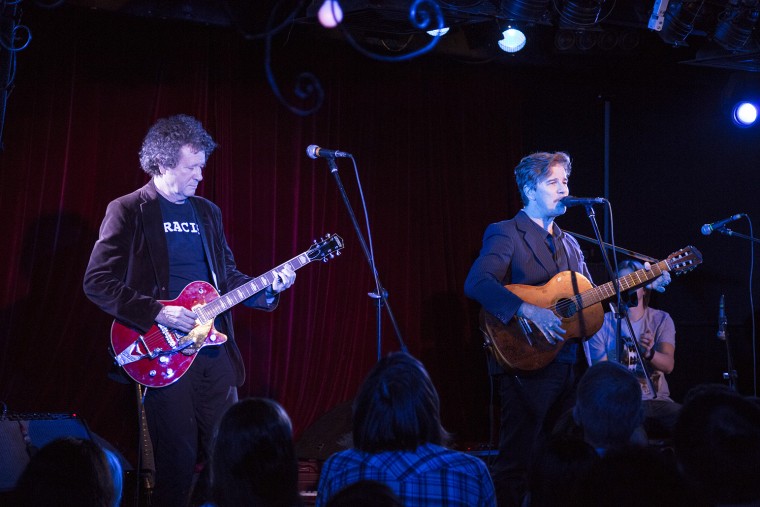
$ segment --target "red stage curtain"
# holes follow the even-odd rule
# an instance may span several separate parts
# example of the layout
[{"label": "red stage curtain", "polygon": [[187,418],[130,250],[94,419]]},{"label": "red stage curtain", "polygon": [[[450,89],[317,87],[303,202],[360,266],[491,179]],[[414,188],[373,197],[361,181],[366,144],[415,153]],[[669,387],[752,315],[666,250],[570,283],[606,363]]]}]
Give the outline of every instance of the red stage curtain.
[{"label": "red stage curtain", "polygon": [[[308,160],[304,150],[309,143],[351,152],[357,161],[373,235],[377,267],[408,349],[426,364],[441,395],[444,423],[460,441],[487,438],[489,386],[476,320],[478,307],[464,297],[462,285],[487,223],[507,217],[519,207],[511,169],[522,154],[520,88],[510,67],[469,66],[428,56],[405,63],[380,63],[360,55],[343,44],[317,39],[297,31],[274,40],[274,71],[284,95],[291,97],[295,74],[309,70],[320,78],[326,97],[317,114],[299,117],[279,103],[265,77],[262,42],[249,42],[227,29],[85,11],[60,9],[24,13],[35,39],[18,57],[17,79],[9,101],[1,162],[0,227],[4,241],[0,298],[0,399],[15,412],[77,412],[93,429],[129,455],[137,427],[132,388],[109,380],[108,340],[110,319],[83,296],[81,279],[107,203],[147,181],[136,160],[143,134],[157,118],[183,112],[198,117],[221,145],[211,158],[199,193],[222,206],[228,238],[242,270],[256,276],[305,250],[313,239],[329,232],[341,234],[347,243],[343,255],[328,263],[305,266],[273,315],[235,308],[237,336],[249,372],[240,396],[262,395],[278,399],[292,416],[297,435],[338,403],[351,399],[376,358],[376,308],[367,293],[374,290],[373,279],[336,184],[324,160]],[[341,158],[339,173],[362,227],[364,218],[353,166]],[[382,354],[400,347],[385,313],[382,322]]]}]

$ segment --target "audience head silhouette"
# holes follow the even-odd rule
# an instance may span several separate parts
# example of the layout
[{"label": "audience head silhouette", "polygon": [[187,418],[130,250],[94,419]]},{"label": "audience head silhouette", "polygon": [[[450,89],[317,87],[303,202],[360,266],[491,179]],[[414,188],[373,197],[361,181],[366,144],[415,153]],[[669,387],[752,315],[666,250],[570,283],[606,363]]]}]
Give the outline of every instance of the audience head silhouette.
[{"label": "audience head silhouette", "polygon": [[117,503],[120,493],[115,490],[109,462],[103,450],[91,440],[72,437],[64,437],[50,442],[33,455],[17,483],[15,494],[19,507],[66,506],[89,507],[114,507]]},{"label": "audience head silhouette", "polygon": [[676,506],[705,507],[707,504],[686,487],[671,457],[652,447],[640,446],[629,446],[620,448],[612,449],[590,468],[581,482],[578,495],[572,503],[563,502],[555,505],[570,505],[604,507],[672,507]]},{"label": "audience head silhouette", "polygon": [[600,451],[627,445],[636,429],[643,421],[643,412],[640,385],[634,376],[623,366],[614,362],[604,361],[591,366],[585,373],[578,383],[576,404],[573,412],[574,418],[583,430],[584,439]]},{"label": "audience head silhouette", "polygon": [[760,408],[757,404],[722,385],[713,384],[694,387],[688,394],[675,429],[674,444],[678,463],[686,479],[692,487],[715,505],[760,503],[760,468],[757,463],[760,456]]},{"label": "audience head silhouette", "polygon": [[430,443],[438,445],[444,445],[449,437],[440,422],[440,404],[438,394],[422,363],[410,355],[402,352],[396,352],[381,359],[367,377],[358,394],[354,405],[353,424],[353,438],[355,447],[360,450],[372,453],[390,450],[415,450],[420,444]]},{"label": "audience head silhouette", "polygon": [[530,507],[545,507],[561,505],[569,505],[576,497],[579,484],[593,465],[601,459],[593,447],[582,439],[570,435],[558,434],[552,436],[543,444],[536,449],[528,472],[528,495]]},{"label": "audience head silhouette", "polygon": [[249,398],[238,402],[227,410],[220,421],[212,456],[212,492],[214,504],[220,507],[245,505],[274,507],[299,505],[300,501],[298,490],[298,468],[292,436],[291,422],[285,410],[275,401],[262,398]]}]

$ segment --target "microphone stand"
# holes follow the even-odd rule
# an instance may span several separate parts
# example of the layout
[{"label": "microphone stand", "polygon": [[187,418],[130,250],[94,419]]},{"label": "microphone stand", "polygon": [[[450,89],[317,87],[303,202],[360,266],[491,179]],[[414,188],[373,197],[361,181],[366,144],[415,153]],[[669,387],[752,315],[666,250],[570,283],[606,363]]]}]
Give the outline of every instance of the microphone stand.
[{"label": "microphone stand", "polygon": [[639,364],[643,367],[648,386],[656,399],[656,394],[651,381],[651,373],[645,364],[641,356],[639,343],[634,331],[627,312],[627,305],[622,302],[622,296],[617,275],[612,268],[607,252],[607,246],[612,246],[602,241],[599,227],[596,219],[596,215],[592,205],[588,203],[585,207],[587,215],[590,221],[598,243],[608,275],[612,281],[615,292],[616,301],[615,308],[616,330],[616,349],[618,353],[618,363],[621,359],[622,319],[626,320],[628,329],[636,348]]},{"label": "microphone stand", "polygon": [[382,356],[381,346],[382,330],[382,308],[385,307],[392,325],[394,329],[402,351],[407,353],[407,348],[404,342],[399,328],[388,301],[388,291],[382,287],[373,257],[371,254],[344,188],[338,172],[337,162],[331,157],[326,159],[330,168],[331,175],[333,175],[358,237],[363,251],[372,271],[376,284],[376,291],[368,293],[369,297],[376,301],[376,336],[377,360],[379,361]]},{"label": "microphone stand", "polygon": [[[717,335],[717,339],[725,342],[726,347],[727,369],[723,374],[723,379],[727,381],[729,388],[733,391],[737,391],[736,381],[738,377],[738,372],[734,369],[728,331],[727,330],[727,319],[724,314],[719,320],[719,330]],[[721,296],[722,299],[725,296]]]},{"label": "microphone stand", "polygon": [[[605,242],[600,243],[603,247],[626,255],[642,262],[649,262],[652,264],[659,262],[659,259],[654,258],[640,253]],[[600,244],[598,240],[589,237],[575,232],[565,230],[565,232],[579,239],[598,245]]]},{"label": "microphone stand", "polygon": [[737,233],[725,226],[715,230],[715,231],[728,236],[733,236],[749,240],[755,243],[760,243],[760,239],[750,236],[745,235],[740,233]]},{"label": "microphone stand", "polygon": [[[628,312],[628,304],[623,302],[621,308],[622,312],[615,312],[616,318],[616,340],[618,355],[617,361],[622,364],[622,333],[621,324],[624,317],[627,324],[627,328],[636,352],[637,363],[643,371],[646,382],[650,392],[652,393],[653,399],[657,399],[657,393],[655,388],[651,379],[652,375],[651,367],[643,360],[642,348],[633,328]],[[622,314],[620,318],[617,317]]]},{"label": "microphone stand", "polygon": [[738,375],[737,371],[733,368],[733,361],[728,338],[728,333],[726,333],[725,344],[726,342],[727,360],[727,371],[723,373],[724,380],[727,380],[729,388],[733,391],[737,392],[736,380],[737,382]]},{"label": "microphone stand", "polygon": [[[752,263],[750,267],[750,282],[749,286],[750,292],[750,301],[752,301],[752,278],[754,259],[754,243],[760,242],[754,235],[752,231],[752,222],[747,214],[742,214],[750,223],[750,236],[734,232],[726,226],[720,227],[715,231],[728,236],[734,236],[748,240],[752,243],[751,248]],[[756,360],[757,356],[756,349],[755,322],[755,315],[754,308],[751,307],[752,329],[752,347],[753,369],[753,393],[757,397],[757,369]],[[732,368],[730,350],[727,348],[729,364],[728,372],[724,372],[724,378],[728,378],[730,387],[735,381],[736,373]],[[728,340],[726,340],[727,347],[729,346]]]}]

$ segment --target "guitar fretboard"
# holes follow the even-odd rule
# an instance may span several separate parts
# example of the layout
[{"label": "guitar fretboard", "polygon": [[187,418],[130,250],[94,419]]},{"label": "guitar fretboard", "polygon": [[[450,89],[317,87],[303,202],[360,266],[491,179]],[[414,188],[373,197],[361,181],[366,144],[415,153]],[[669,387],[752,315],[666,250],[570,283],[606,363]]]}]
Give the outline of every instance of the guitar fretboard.
[{"label": "guitar fretboard", "polygon": [[[651,265],[651,270],[641,269],[617,279],[621,291],[637,288],[660,276],[664,272],[670,270],[667,259]],[[602,285],[595,287],[576,296],[578,298],[581,308],[586,308],[616,295],[614,282],[610,281]]]},{"label": "guitar fretboard", "polygon": [[269,286],[274,282],[276,272],[282,270],[285,266],[289,266],[294,271],[313,261],[305,252],[236,288],[205,305],[194,309],[201,323],[206,323],[212,320],[218,315],[247,299]]}]

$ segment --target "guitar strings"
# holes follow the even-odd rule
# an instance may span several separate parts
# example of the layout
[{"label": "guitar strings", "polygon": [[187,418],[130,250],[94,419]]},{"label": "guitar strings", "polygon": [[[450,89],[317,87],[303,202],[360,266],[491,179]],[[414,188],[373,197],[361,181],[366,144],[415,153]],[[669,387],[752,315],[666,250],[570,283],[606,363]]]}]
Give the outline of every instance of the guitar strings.
[{"label": "guitar strings", "polygon": [[[682,261],[680,264],[687,265],[693,264],[693,260],[688,255],[681,255],[663,260],[651,266],[651,270],[639,270],[630,274],[620,278],[620,284],[624,290],[646,282],[663,274],[663,272],[669,270],[664,268],[668,268],[673,269],[674,265],[670,265],[668,261]],[[560,315],[565,316],[565,311],[573,307],[581,309],[588,307],[584,302],[585,296],[589,296],[594,295],[595,302],[599,302],[614,295],[614,293],[607,294],[604,288],[612,282],[606,284],[592,288],[582,293],[573,295],[571,298],[566,298],[556,304],[550,306],[549,309]],[[641,274],[652,273],[656,275],[651,278],[645,276],[642,281]],[[687,261],[683,261],[683,257],[687,257]]]},{"label": "guitar strings", "polygon": [[[594,296],[592,299],[598,302],[611,297],[615,293],[607,294],[605,289],[611,282],[598,286],[592,288],[579,294],[575,294],[569,298],[564,298],[559,302],[549,307],[549,309],[562,316],[566,316],[566,311],[573,307],[577,310],[585,308],[589,305],[584,305],[584,299],[589,299],[583,296]],[[635,272],[620,278],[620,286],[625,290],[650,280],[647,276],[642,279],[640,275],[648,272],[645,270],[639,270]],[[664,269],[659,265],[666,262],[666,260],[651,266],[650,272],[657,274],[652,279],[662,274]]]}]

